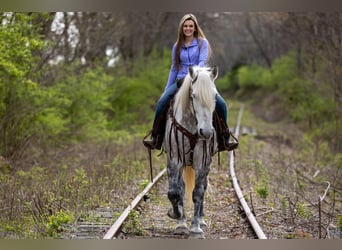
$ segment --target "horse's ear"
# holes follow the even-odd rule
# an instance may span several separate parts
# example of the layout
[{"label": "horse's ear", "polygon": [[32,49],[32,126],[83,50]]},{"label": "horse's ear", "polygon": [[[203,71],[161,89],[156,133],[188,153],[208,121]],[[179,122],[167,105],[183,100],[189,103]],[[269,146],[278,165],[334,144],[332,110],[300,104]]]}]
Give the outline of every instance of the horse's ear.
[{"label": "horse's ear", "polygon": [[193,80],[194,76],[194,70],[192,66],[189,66],[189,70],[188,68],[190,76]]},{"label": "horse's ear", "polygon": [[218,66],[216,65],[215,64],[211,71],[212,77],[214,80],[218,77]]}]

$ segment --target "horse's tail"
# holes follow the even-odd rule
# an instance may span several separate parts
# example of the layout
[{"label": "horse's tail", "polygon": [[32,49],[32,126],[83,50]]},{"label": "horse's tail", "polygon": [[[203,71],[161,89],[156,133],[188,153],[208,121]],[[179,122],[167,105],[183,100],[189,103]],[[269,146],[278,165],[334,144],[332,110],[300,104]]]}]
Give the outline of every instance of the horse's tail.
[{"label": "horse's tail", "polygon": [[185,203],[188,205],[192,204],[192,195],[195,185],[195,172],[192,166],[186,166],[183,170],[183,179],[185,183]]}]

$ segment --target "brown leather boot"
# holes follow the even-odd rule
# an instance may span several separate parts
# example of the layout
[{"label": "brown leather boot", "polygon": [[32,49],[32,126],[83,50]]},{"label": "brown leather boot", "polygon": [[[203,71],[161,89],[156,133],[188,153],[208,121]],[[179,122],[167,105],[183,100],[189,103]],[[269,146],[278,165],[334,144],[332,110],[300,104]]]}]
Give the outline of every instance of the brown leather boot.
[{"label": "brown leather boot", "polygon": [[239,144],[238,142],[229,142],[229,139],[226,137],[220,136],[222,137],[218,138],[218,152],[225,151],[231,151],[237,148]]},{"label": "brown leather boot", "polygon": [[[224,119],[219,116],[218,112],[214,112],[213,120],[213,124],[215,128],[217,134],[218,152],[225,151],[231,151],[237,148],[239,143],[237,139],[234,136],[229,130],[228,126]],[[229,140],[231,135],[233,137],[235,141],[230,142]]]},{"label": "brown leather boot", "polygon": [[218,152],[225,151],[231,151],[237,148],[239,144],[239,142],[237,141],[233,141],[229,142],[229,136],[228,138],[224,136],[220,136],[217,141],[218,143]]},{"label": "brown leather boot", "polygon": [[[155,120],[152,130],[144,137],[143,142],[144,146],[152,150],[155,149],[161,150],[162,145],[165,132],[166,120],[167,114],[166,116],[167,109],[165,109]],[[151,137],[148,139],[149,135]]]},{"label": "brown leather boot", "polygon": [[[168,110],[172,99],[175,94],[174,92],[172,95],[169,95],[169,99],[167,104],[163,107],[162,111],[155,114],[155,118],[153,123],[153,127],[151,131],[145,136],[143,140],[143,144],[149,149],[156,149],[160,150],[161,149],[165,133],[165,129],[166,125]],[[150,134],[151,135],[151,139],[147,139],[147,138]],[[178,84],[181,84],[182,79],[181,81],[180,79]]]},{"label": "brown leather boot", "polygon": [[239,142],[229,142],[226,148],[227,151],[231,151],[237,148],[239,144]]}]

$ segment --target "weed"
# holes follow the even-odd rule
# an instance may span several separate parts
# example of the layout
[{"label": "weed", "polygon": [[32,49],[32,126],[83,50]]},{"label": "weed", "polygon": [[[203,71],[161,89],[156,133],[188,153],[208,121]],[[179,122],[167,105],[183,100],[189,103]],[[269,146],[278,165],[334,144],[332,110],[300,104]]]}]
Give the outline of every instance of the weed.
[{"label": "weed", "polygon": [[140,187],[141,189],[145,189],[145,187],[151,182],[147,179],[144,179],[140,181]]},{"label": "weed", "polygon": [[298,202],[297,205],[297,215],[304,219],[309,219],[312,215],[311,211],[307,209],[305,204],[303,203]]},{"label": "weed", "polygon": [[231,180],[227,179],[225,180],[224,181],[224,186],[228,188],[231,188],[232,187],[232,183]]},{"label": "weed", "polygon": [[267,198],[268,194],[268,185],[264,185],[266,184],[258,186],[257,185],[256,190],[257,194],[262,198],[265,198],[263,199]]},{"label": "weed", "polygon": [[253,160],[252,162],[254,166],[255,170],[256,176],[259,180],[257,184],[256,185],[256,191],[259,196],[260,197],[264,199],[268,197],[269,193],[269,180],[268,173],[266,168],[261,161],[257,160]]},{"label": "weed", "polygon": [[337,226],[340,232],[341,230],[342,232],[342,214],[338,215],[337,216]]},{"label": "weed", "polygon": [[139,214],[136,210],[132,210],[129,215],[128,218],[127,223],[126,221],[125,228],[127,229],[128,233],[131,233],[137,235],[141,235],[143,234],[143,230],[142,225],[139,219]]},{"label": "weed", "polygon": [[47,234],[52,237],[55,237],[66,228],[67,224],[73,221],[74,219],[73,215],[70,213],[63,212],[62,210],[57,213],[58,214],[52,215],[48,218],[47,229]]},{"label": "weed", "polygon": [[288,206],[287,203],[287,199],[286,197],[282,197],[281,200],[281,207],[282,215],[285,216],[287,215],[287,210]]}]

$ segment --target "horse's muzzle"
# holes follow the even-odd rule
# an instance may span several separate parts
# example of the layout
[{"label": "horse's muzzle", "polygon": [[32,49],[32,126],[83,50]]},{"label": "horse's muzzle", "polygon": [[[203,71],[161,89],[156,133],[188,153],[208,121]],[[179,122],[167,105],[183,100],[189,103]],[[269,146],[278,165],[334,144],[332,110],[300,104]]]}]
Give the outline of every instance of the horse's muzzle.
[{"label": "horse's muzzle", "polygon": [[211,129],[206,129],[200,128],[199,131],[199,137],[205,139],[209,139],[213,134],[214,133],[214,129],[213,128]]}]

